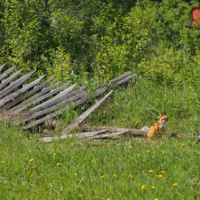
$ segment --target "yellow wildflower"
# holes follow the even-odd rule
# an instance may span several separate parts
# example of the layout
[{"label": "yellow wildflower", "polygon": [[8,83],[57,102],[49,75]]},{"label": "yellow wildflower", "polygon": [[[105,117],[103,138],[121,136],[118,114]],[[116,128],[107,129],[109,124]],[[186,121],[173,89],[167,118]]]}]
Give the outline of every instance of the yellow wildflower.
[{"label": "yellow wildflower", "polygon": [[142,155],[140,154],[136,155],[138,156]]},{"label": "yellow wildflower", "polygon": [[6,163],[4,162],[6,161],[1,161],[2,164]]},{"label": "yellow wildflower", "polygon": [[62,180],[62,176],[60,179]]},{"label": "yellow wildflower", "polygon": [[162,175],[159,175],[159,178],[162,178]]},{"label": "yellow wildflower", "polygon": [[143,169],[142,173],[146,172],[144,171]]},{"label": "yellow wildflower", "polygon": [[30,159],[30,162],[34,161],[34,159]]},{"label": "yellow wildflower", "polygon": [[107,200],[110,200],[110,198],[107,198]]},{"label": "yellow wildflower", "polygon": [[142,161],[145,162],[145,160]]},{"label": "yellow wildflower", "polygon": [[133,176],[131,175],[127,176],[130,178],[133,178]]},{"label": "yellow wildflower", "polygon": [[155,158],[155,156],[152,156],[152,158]]},{"label": "yellow wildflower", "polygon": [[165,171],[161,171],[161,173],[165,173]]},{"label": "yellow wildflower", "polygon": [[122,196],[120,192],[119,196]]},{"label": "yellow wildflower", "polygon": [[113,174],[113,177],[117,177],[117,175],[115,174]]},{"label": "yellow wildflower", "polygon": [[145,185],[142,185],[141,188],[143,190],[147,189]]},{"label": "yellow wildflower", "polygon": [[153,171],[154,170],[149,170],[149,173],[152,173]]},{"label": "yellow wildflower", "polygon": [[57,166],[60,166],[61,164],[62,163],[57,163]]},{"label": "yellow wildflower", "polygon": [[167,154],[167,152],[165,151],[162,152],[165,154]]},{"label": "yellow wildflower", "polygon": [[30,152],[31,152],[31,150],[27,151]]},{"label": "yellow wildflower", "polygon": [[72,174],[76,176],[77,176],[77,173]]},{"label": "yellow wildflower", "polygon": [[147,150],[147,153],[151,151],[149,150]]},{"label": "yellow wildflower", "polygon": [[175,183],[174,182],[173,186],[177,186],[179,184]]},{"label": "yellow wildflower", "polygon": [[184,144],[181,145],[182,147],[186,145]]},{"label": "yellow wildflower", "polygon": [[79,196],[80,197],[82,197],[81,193]]},{"label": "yellow wildflower", "polygon": [[53,153],[55,150],[52,150]]},{"label": "yellow wildflower", "polygon": [[137,197],[137,194],[135,194],[135,197]]},{"label": "yellow wildflower", "polygon": [[153,200],[160,200],[157,198],[155,199]]},{"label": "yellow wildflower", "polygon": [[150,187],[153,189],[155,189],[155,186]]},{"label": "yellow wildflower", "polygon": [[129,146],[129,148],[134,148],[131,146]]}]

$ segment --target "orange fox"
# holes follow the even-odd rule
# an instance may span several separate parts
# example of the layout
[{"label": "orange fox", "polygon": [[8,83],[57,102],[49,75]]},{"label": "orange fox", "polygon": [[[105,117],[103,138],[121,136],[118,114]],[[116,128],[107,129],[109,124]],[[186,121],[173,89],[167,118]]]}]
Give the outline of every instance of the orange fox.
[{"label": "orange fox", "polygon": [[167,121],[168,123],[168,114],[164,115],[161,115],[160,113],[160,118],[159,122],[153,124],[150,128],[147,135],[147,140],[152,140],[153,138],[160,137],[165,134],[168,124]]}]

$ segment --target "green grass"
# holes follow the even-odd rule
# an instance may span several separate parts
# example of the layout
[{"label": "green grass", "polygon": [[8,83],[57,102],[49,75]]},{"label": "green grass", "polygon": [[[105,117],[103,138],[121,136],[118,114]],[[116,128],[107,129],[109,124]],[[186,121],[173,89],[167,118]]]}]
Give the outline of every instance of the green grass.
[{"label": "green grass", "polygon": [[[38,138],[39,134],[33,134],[29,132],[24,133],[14,126],[7,127],[2,123],[0,130],[0,199],[108,199],[145,199],[149,200],[157,199],[161,200],[188,199],[196,199],[200,198],[200,162],[199,158],[200,154],[200,143],[196,144],[197,138],[174,138],[166,137],[158,140],[158,142],[148,142],[144,141],[140,142],[135,139],[130,137],[111,140],[96,141],[94,146],[89,143],[85,143],[73,146],[68,146],[78,141],[75,139],[69,139],[49,144],[39,142]],[[102,106],[91,114],[85,122],[95,125],[105,125],[132,128],[140,128],[146,125],[149,126],[156,121],[159,114],[169,114],[169,125],[168,132],[189,133],[199,133],[200,111],[199,99],[195,94],[200,95],[197,85],[189,85],[185,83],[176,86],[171,86],[161,85],[144,79],[141,76],[132,82],[126,89],[122,88],[116,89],[111,96],[104,102]],[[91,104],[80,107],[78,111],[70,109],[64,114],[61,123],[72,120],[78,116]],[[59,130],[55,130],[55,134],[60,134]]]},{"label": "green grass", "polygon": [[127,88],[119,88],[112,93],[112,98],[110,98],[104,102],[100,109],[97,110],[89,116],[87,122],[94,124],[124,127],[135,128],[140,128],[146,125],[150,127],[153,123],[158,121],[159,114],[169,114],[169,123],[168,132],[187,133],[200,133],[199,123],[200,125],[200,100],[196,97],[199,97],[200,93],[197,85],[187,85],[186,83],[176,86],[164,86],[154,82],[145,80],[142,76],[137,79],[135,81],[134,79],[131,85]]},{"label": "green grass", "polygon": [[[180,199],[196,199],[200,198],[200,173],[199,169],[200,163],[200,145],[196,143],[197,139],[191,138],[187,139],[181,138],[166,138],[160,139],[157,143],[153,142],[139,142],[132,138],[123,138],[109,141],[95,142],[98,145],[81,145],[69,146],[75,139],[56,142],[49,144],[38,142],[37,137],[33,135],[30,136],[22,133],[16,129],[1,126],[0,155],[0,199],[112,199],[165,199],[169,200]],[[143,184],[147,189],[141,190]],[[31,169],[36,165],[38,169]],[[177,186],[173,186],[176,182]]]}]

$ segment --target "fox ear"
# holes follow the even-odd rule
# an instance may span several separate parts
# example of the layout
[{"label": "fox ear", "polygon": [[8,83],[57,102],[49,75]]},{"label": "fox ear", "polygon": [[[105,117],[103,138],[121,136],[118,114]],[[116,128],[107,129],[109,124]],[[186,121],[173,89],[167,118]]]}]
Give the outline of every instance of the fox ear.
[{"label": "fox ear", "polygon": [[165,115],[168,116],[168,114]]},{"label": "fox ear", "polygon": [[162,117],[162,114],[160,114],[160,117]]}]

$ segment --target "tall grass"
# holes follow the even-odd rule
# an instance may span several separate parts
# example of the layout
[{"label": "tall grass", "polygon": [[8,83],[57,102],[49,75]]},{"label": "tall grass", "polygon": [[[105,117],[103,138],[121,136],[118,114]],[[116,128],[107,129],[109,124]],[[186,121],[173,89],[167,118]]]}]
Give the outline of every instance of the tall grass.
[{"label": "tall grass", "polygon": [[128,88],[119,88],[114,92],[113,97],[106,101],[101,108],[92,113],[88,120],[89,123],[113,126],[125,127],[140,128],[144,126],[151,126],[154,122],[158,121],[159,114],[169,114],[169,126],[168,131],[175,132],[183,133],[187,133],[200,132],[199,126],[200,120],[200,105],[199,92],[195,85],[192,86],[185,83],[179,86],[171,86],[163,85],[146,80],[142,76],[134,80]]},{"label": "tall grass", "polygon": [[199,170],[200,162],[199,158],[200,154],[200,146],[196,144],[196,139],[192,138],[187,139],[181,138],[166,138],[160,139],[157,143],[143,142],[140,143],[133,138],[123,138],[116,140],[90,143],[68,146],[73,142],[77,142],[76,138],[49,144],[39,142],[35,134],[28,137],[27,133],[20,132],[19,130],[2,126],[1,129],[0,152],[0,199],[102,199],[166,199],[170,200],[179,199],[196,199],[200,198],[200,174]]}]

